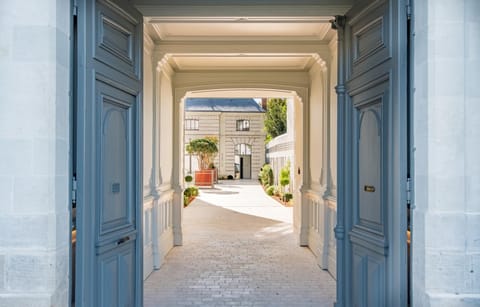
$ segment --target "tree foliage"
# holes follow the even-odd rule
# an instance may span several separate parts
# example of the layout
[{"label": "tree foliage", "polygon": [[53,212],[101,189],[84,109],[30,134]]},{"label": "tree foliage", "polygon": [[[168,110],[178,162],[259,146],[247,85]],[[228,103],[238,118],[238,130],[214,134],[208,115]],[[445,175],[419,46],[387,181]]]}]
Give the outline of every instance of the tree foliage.
[{"label": "tree foliage", "polygon": [[273,171],[270,165],[269,164],[265,164],[262,168],[259,175],[260,180],[263,186],[266,187],[273,185],[274,181],[274,178]]},{"label": "tree foliage", "polygon": [[186,150],[189,154],[196,155],[201,169],[208,169],[213,162],[218,152],[218,148],[217,146],[218,140],[214,137],[204,137],[206,138],[195,139],[190,141],[188,145],[186,146]]},{"label": "tree foliage", "polygon": [[276,137],[283,134],[287,132],[287,103],[286,99],[282,98],[270,98],[267,102],[267,109],[265,115],[265,119],[264,123],[267,134],[267,142]]}]

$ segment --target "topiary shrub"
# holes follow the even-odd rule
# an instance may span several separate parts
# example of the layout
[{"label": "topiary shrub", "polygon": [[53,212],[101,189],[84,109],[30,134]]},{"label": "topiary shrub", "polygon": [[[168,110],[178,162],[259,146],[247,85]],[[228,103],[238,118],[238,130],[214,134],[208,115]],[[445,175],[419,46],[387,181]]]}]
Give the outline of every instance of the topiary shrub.
[{"label": "topiary shrub", "polygon": [[186,177],[185,175],[185,181],[189,183],[192,182],[193,178],[191,175],[187,175]]},{"label": "topiary shrub", "polygon": [[279,180],[280,184],[282,187],[282,189],[285,189],[285,186],[289,185],[290,181],[290,162],[288,161],[286,165],[280,170],[280,176]]},{"label": "topiary shrub", "polygon": [[276,191],[275,186],[269,186],[266,190],[267,195],[272,196],[274,195]]}]

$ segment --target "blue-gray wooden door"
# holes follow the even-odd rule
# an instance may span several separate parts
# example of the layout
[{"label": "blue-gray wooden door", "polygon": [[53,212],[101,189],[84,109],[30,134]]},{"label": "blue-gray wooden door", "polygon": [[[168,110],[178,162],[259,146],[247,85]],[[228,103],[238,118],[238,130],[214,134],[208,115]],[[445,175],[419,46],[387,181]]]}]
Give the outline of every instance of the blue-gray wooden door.
[{"label": "blue-gray wooden door", "polygon": [[407,219],[406,215],[407,145],[407,21],[405,1],[393,0],[361,0],[346,14],[342,55],[345,83],[340,88],[340,94],[345,93],[339,107],[339,154],[339,189],[341,210],[336,231],[340,250],[338,261],[338,305],[360,307],[407,306]]},{"label": "blue-gray wooden door", "polygon": [[142,17],[129,2],[120,0],[86,0],[78,2],[78,66],[77,85],[78,93],[76,129],[77,137],[77,171],[78,189],[77,212],[77,251],[76,306],[121,307],[142,305],[143,288],[142,267],[141,170],[141,151],[142,147],[141,130],[142,109],[141,102],[142,80],[143,26]]}]

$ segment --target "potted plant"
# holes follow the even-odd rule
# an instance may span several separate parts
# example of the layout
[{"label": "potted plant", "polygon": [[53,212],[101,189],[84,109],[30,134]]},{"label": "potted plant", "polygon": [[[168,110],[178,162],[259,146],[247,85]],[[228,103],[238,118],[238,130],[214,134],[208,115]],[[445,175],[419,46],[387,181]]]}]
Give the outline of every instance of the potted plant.
[{"label": "potted plant", "polygon": [[218,152],[218,148],[217,146],[218,140],[213,137],[204,137],[206,138],[195,139],[190,141],[186,148],[187,152],[193,155],[197,155],[198,163],[200,170],[195,172],[195,185],[200,186],[208,186],[212,187],[215,181],[216,169],[211,167],[216,156]]},{"label": "potted plant", "polygon": [[188,175],[184,177],[185,182],[187,183],[187,187],[190,187],[191,185],[192,180],[193,182],[193,177],[189,174]]}]

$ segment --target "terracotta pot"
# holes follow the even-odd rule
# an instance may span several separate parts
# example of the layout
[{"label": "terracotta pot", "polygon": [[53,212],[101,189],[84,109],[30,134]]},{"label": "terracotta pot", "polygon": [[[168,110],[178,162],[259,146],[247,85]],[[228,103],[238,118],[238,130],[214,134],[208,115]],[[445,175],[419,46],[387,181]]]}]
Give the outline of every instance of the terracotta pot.
[{"label": "terracotta pot", "polygon": [[213,187],[215,180],[215,175],[216,173],[214,169],[204,169],[206,170],[195,171],[195,185],[201,187]]}]

